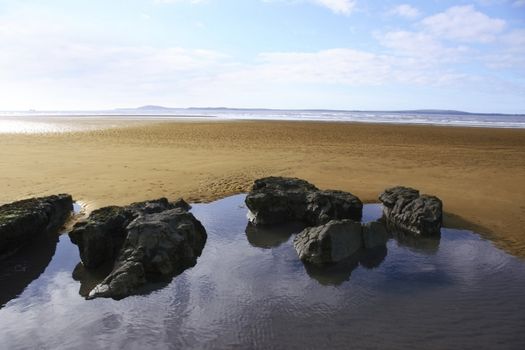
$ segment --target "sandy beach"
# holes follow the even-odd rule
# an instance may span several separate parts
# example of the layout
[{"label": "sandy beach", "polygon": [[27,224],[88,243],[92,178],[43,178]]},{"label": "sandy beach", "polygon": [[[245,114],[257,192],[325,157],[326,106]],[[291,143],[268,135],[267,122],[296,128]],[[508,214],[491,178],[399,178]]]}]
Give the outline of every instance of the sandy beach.
[{"label": "sandy beach", "polygon": [[65,192],[86,205],[89,210],[111,204],[122,204],[165,196],[171,199],[182,197],[193,202],[209,201],[248,190],[255,178],[272,175],[294,176],[306,179],[319,187],[350,191],[366,202],[375,202],[379,193],[385,188],[396,185],[412,186],[426,193],[437,195],[444,201],[446,214],[445,226],[471,229],[493,240],[500,247],[520,257],[525,256],[525,130],[422,126],[303,122],[219,121],[181,122],[135,122],[130,125],[121,120],[119,125],[95,130],[34,134],[0,134],[0,204],[23,198]]}]

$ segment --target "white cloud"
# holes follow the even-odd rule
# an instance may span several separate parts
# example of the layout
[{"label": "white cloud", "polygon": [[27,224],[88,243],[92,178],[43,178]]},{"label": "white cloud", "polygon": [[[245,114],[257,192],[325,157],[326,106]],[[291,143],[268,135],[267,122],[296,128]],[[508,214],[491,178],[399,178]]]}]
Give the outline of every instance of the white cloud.
[{"label": "white cloud", "polygon": [[418,17],[421,15],[420,11],[416,8],[408,4],[400,4],[391,9],[390,14],[398,16],[409,19],[413,19]]},{"label": "white cloud", "polygon": [[454,62],[460,60],[463,55],[468,52],[468,48],[464,46],[449,47],[445,46],[433,36],[423,32],[415,32],[398,30],[388,32],[382,35],[378,35],[378,39],[382,45],[394,51],[396,55],[405,56],[420,60],[418,64],[425,65],[440,62]]},{"label": "white cloud", "polygon": [[337,14],[341,14],[348,15],[353,11],[356,5],[357,0],[312,0],[310,1],[316,4],[325,7]]},{"label": "white cloud", "polygon": [[448,9],[444,12],[428,17],[424,18],[421,23],[424,30],[440,38],[460,41],[465,42],[480,42],[484,43],[493,41],[499,33],[503,31],[506,25],[504,20],[496,18],[491,18],[484,14],[475,10],[473,6],[469,5],[467,6],[455,6]]},{"label": "white cloud", "polygon": [[155,3],[184,3],[197,4],[206,2],[208,0],[154,0]]},{"label": "white cloud", "polygon": [[518,7],[520,7],[525,6],[525,0],[516,0],[513,2],[513,6]]},{"label": "white cloud", "polygon": [[266,3],[279,2],[283,2],[292,4],[303,3],[309,3],[326,8],[336,14],[349,15],[353,12],[357,4],[357,0],[261,0]]},{"label": "white cloud", "polygon": [[258,63],[246,67],[242,70],[229,73],[229,77],[237,77],[251,81],[258,81],[263,80],[268,82],[297,83],[344,84],[359,85],[373,85],[384,83],[388,78],[390,67],[387,58],[367,52],[341,48],[311,52],[272,52],[259,54]]},{"label": "white cloud", "polygon": [[497,54],[488,54],[483,57],[484,62],[491,68],[498,69],[515,69],[523,75],[525,72],[525,29],[516,29],[501,36],[499,41],[500,45]]},{"label": "white cloud", "polygon": [[[347,91],[360,91],[362,87],[378,87],[405,84],[409,86],[458,86],[473,80],[447,64],[472,59],[472,52],[463,44],[445,42],[433,31],[421,24],[414,25],[421,31],[393,30],[376,36],[386,52],[356,50],[351,47],[297,52],[264,52],[251,59],[240,60],[217,51],[192,49],[180,47],[138,45],[120,39],[121,33],[114,33],[88,22],[82,23],[61,15],[33,11],[0,16],[0,94],[2,105],[0,109],[52,108],[73,109],[106,108],[147,104],[164,104],[176,106],[201,105],[260,106],[264,104],[268,107],[289,106],[343,106],[348,102]],[[523,29],[498,35],[506,55],[485,57],[486,63],[496,68],[524,64],[515,57],[525,57],[521,51],[512,52],[511,48],[525,47]],[[372,99],[371,94],[362,97]]]}]

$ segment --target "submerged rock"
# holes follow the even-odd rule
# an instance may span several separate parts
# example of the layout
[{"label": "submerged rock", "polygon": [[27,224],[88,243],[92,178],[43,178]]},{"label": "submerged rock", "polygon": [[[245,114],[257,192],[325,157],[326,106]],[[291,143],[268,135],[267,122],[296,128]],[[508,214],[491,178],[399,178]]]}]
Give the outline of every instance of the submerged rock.
[{"label": "submerged rock", "polygon": [[7,204],[0,206],[0,258],[6,257],[15,253],[18,249],[27,244],[39,236],[50,233],[54,233],[61,228],[69,217],[73,209],[73,204],[72,197],[68,194],[61,194],[44,197],[27,199]]},{"label": "submerged rock", "polygon": [[359,251],[363,246],[362,229],[360,223],[350,220],[333,220],[321,226],[307,228],[297,235],[294,240],[294,246],[301,260],[314,264],[323,264],[336,263],[349,257]]},{"label": "submerged rock", "polygon": [[442,224],[442,203],[440,199],[434,196],[424,195],[420,195],[417,189],[398,186],[386,190],[378,197],[383,204],[383,215],[389,226],[417,235],[439,235]]},{"label": "submerged rock", "polygon": [[346,219],[361,220],[363,203],[355,196],[347,192],[331,190],[322,191],[307,181],[295,178],[277,177],[268,177],[256,180],[250,192],[247,196],[245,202],[250,211],[250,221],[256,225],[278,224],[293,221],[303,221],[311,225],[320,225],[335,219]]},{"label": "submerged rock", "polygon": [[207,236],[204,227],[188,210],[190,206],[182,200],[172,203],[163,198],[158,200],[137,203],[124,207],[106,207],[93,212],[86,221],[76,225],[70,235],[72,242],[78,245],[83,265],[88,269],[96,269],[109,262],[114,263],[111,272],[89,294],[88,298],[109,297],[120,299],[133,294],[140,287],[149,281],[155,281],[172,277],[189,267],[194,266],[204,247]]}]

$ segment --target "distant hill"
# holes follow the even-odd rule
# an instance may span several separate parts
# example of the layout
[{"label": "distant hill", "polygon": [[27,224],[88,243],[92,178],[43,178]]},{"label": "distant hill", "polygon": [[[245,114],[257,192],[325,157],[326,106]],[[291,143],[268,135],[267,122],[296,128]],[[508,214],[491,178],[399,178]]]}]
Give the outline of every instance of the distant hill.
[{"label": "distant hill", "polygon": [[204,110],[217,111],[221,110],[242,111],[300,111],[315,112],[352,112],[385,113],[406,113],[429,114],[463,115],[508,115],[513,116],[522,114],[489,113],[475,113],[456,110],[426,109],[404,110],[352,110],[330,109],[282,109],[260,108],[240,108],[218,107],[199,107],[177,108],[154,105],[146,105],[135,108],[117,108],[116,111],[122,111],[133,112],[131,111],[153,112],[157,111],[160,112],[188,110]]},{"label": "distant hill", "polygon": [[153,105],[144,105],[146,106],[142,106],[135,109],[138,110],[169,110],[173,109],[173,108],[161,106]]}]

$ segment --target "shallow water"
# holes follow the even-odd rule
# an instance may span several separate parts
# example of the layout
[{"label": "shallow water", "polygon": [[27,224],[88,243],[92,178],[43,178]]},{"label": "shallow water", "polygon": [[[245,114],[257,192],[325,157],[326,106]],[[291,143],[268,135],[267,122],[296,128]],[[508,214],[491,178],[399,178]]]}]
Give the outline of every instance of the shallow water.
[{"label": "shallow water", "polygon": [[[78,251],[65,235],[60,237],[52,258],[45,271],[0,310],[0,348],[83,349],[248,348],[252,349],[337,348],[408,348],[443,349],[449,348],[524,349],[525,343],[525,263],[494,247],[491,243],[468,231],[443,229],[441,239],[416,240],[405,237],[390,240],[387,248],[323,271],[307,268],[298,260],[289,230],[266,232],[266,239],[256,235],[261,233],[248,226],[242,194],[208,204],[196,204],[192,211],[208,230],[208,241],[197,265],[178,276],[167,286],[147,295],[133,296],[120,301],[101,299],[86,301],[79,295],[80,283],[72,279],[72,272],[79,261]],[[380,215],[379,205],[366,205],[364,221],[372,220]],[[6,281],[0,274],[2,289]],[[299,226],[289,228],[298,231]]]},{"label": "shallow water", "polygon": [[303,110],[242,109],[230,109],[226,108],[212,109],[208,108],[202,109],[194,108],[188,109],[181,108],[177,109],[129,110],[85,111],[50,111],[14,112],[0,111],[0,133],[37,133],[60,132],[87,130],[95,130],[121,126],[134,122],[182,120],[271,120],[294,121],[346,122],[363,123],[404,124],[457,126],[476,127],[505,128],[525,128],[525,115],[485,114],[460,114],[443,111],[439,112],[409,111],[402,112],[374,111]]}]

